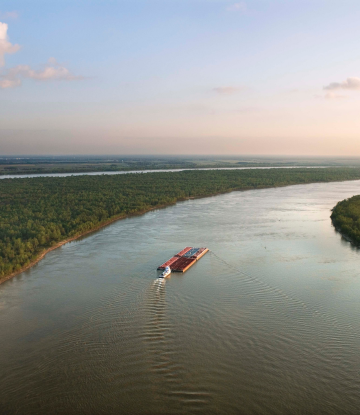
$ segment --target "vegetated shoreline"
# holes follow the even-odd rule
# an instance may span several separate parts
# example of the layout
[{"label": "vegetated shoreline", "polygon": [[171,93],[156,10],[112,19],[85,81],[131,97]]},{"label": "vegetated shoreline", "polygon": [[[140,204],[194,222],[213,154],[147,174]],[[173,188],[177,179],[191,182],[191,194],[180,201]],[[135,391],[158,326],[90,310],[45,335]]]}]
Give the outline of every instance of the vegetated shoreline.
[{"label": "vegetated shoreline", "polygon": [[[179,199],[174,203],[163,204],[156,206],[134,213],[123,215],[119,215],[104,222],[89,230],[59,242],[52,246],[41,251],[36,258],[27,265],[8,275],[0,277],[0,284],[1,284],[9,280],[27,270],[31,268],[43,259],[46,255],[48,253],[68,243],[76,240],[82,237],[95,232],[119,220],[125,219],[130,217],[139,216],[151,211],[164,208],[175,205],[179,202],[216,196],[237,191],[246,191],[266,189],[294,186],[318,183],[332,183],[336,182],[353,181],[351,180],[341,180],[329,182],[317,181],[307,183],[288,184],[273,186],[260,186],[250,189],[233,189],[222,192],[216,192],[205,195],[190,197]],[[352,179],[356,181],[360,179]]]},{"label": "vegetated shoreline", "polygon": [[343,238],[352,245],[357,248],[360,248],[360,244],[356,243],[352,238],[347,235],[342,231],[341,231],[339,227],[335,225],[333,221],[332,222],[332,223],[335,229],[341,236]]},{"label": "vegetated shoreline", "polygon": [[[130,214],[124,215],[119,215],[112,218],[98,225],[92,229],[86,231],[82,233],[69,238],[64,239],[64,240],[59,242],[52,246],[41,251],[37,257],[27,265],[14,272],[6,276],[0,277],[0,285],[5,282],[19,274],[31,268],[43,259],[46,255],[48,253],[68,243],[76,240],[82,237],[95,232],[117,221],[128,218],[136,216],[140,216],[150,211],[165,208],[174,205],[178,202],[184,201],[186,200],[195,199],[195,197],[190,197],[185,199],[179,200],[174,203],[168,203],[170,204],[156,206],[145,210]],[[211,195],[196,197],[197,198],[201,198],[206,197],[215,196],[216,194]],[[222,192],[225,193],[230,193],[228,192]]]},{"label": "vegetated shoreline", "polygon": [[337,204],[332,210],[331,218],[333,226],[338,233],[347,241],[356,248],[360,248],[359,227],[357,223],[360,218],[360,195],[358,195],[338,202]]},{"label": "vegetated shoreline", "polygon": [[69,238],[67,238],[40,252],[36,258],[27,265],[12,273],[6,276],[0,277],[0,284],[31,268],[44,258],[46,254],[68,243],[76,240],[82,237],[95,232],[109,225],[114,222],[131,217],[135,216],[139,216],[144,214],[150,211],[167,207],[174,204],[168,204],[154,207],[146,210],[131,214],[125,215],[120,215],[112,218],[98,225],[92,229],[86,231],[82,233]]}]

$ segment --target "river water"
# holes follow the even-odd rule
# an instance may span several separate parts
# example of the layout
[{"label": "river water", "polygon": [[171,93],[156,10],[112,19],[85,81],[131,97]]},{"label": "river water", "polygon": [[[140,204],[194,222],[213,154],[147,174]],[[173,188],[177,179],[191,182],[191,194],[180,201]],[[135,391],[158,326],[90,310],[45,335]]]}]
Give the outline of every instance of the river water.
[{"label": "river water", "polygon": [[[302,185],[281,188],[235,192],[219,196],[182,202],[170,207],[117,222],[91,235],[52,251],[37,266],[0,285],[0,413],[6,415],[105,414],[358,414],[360,403],[360,277],[359,272],[360,252],[341,238],[331,225],[330,209],[340,200],[360,193],[360,181]],[[157,284],[157,266],[187,245],[208,247],[212,250],[183,275],[175,274],[164,284]]]},{"label": "river water", "polygon": [[212,168],[182,169],[162,169],[140,170],[116,171],[85,172],[59,173],[48,173],[26,174],[22,174],[0,175],[0,179],[28,178],[41,177],[66,177],[70,176],[91,175],[109,175],[130,174],[141,173],[170,172],[178,172],[188,170],[244,170],[248,170],[279,169],[290,169],[305,168],[309,169],[328,168],[332,166],[295,166],[273,167],[226,167],[222,168],[216,167]]}]

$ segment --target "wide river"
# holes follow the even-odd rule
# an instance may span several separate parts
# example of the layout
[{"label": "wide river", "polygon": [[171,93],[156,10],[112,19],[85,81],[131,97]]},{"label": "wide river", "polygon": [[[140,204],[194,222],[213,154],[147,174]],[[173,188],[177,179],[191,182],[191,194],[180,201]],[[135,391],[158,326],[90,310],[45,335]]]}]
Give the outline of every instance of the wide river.
[{"label": "wide river", "polygon": [[[183,202],[167,208],[117,222],[91,235],[52,251],[37,266],[0,285],[0,415],[103,414],[359,414],[360,408],[360,252],[341,238],[331,225],[330,209],[340,200],[360,193],[360,181],[305,185],[231,193],[214,197]],[[207,246],[211,251],[184,274],[173,274],[165,284],[158,284],[156,267],[184,247],[189,246]]]}]

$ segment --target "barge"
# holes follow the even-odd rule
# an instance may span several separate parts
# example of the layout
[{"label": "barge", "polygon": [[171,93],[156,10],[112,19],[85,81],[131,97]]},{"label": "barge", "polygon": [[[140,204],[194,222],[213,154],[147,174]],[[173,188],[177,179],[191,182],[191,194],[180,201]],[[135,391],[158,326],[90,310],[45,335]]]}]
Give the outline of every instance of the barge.
[{"label": "barge", "polygon": [[163,271],[166,267],[170,267],[171,272],[185,272],[193,265],[203,256],[210,250],[207,248],[200,248],[186,247],[163,264],[156,269]]}]

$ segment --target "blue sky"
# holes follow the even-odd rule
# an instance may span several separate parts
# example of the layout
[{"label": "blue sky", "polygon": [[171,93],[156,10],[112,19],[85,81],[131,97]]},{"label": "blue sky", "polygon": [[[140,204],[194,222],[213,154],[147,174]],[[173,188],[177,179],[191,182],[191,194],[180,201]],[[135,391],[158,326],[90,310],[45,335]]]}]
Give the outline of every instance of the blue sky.
[{"label": "blue sky", "polygon": [[0,154],[83,154],[87,153],[146,154],[281,154],[304,155],[360,155],[359,127],[360,79],[360,54],[357,46],[360,35],[360,2],[323,0],[253,1],[200,0],[64,1],[5,1],[0,5],[0,55],[5,59],[0,71]]}]

